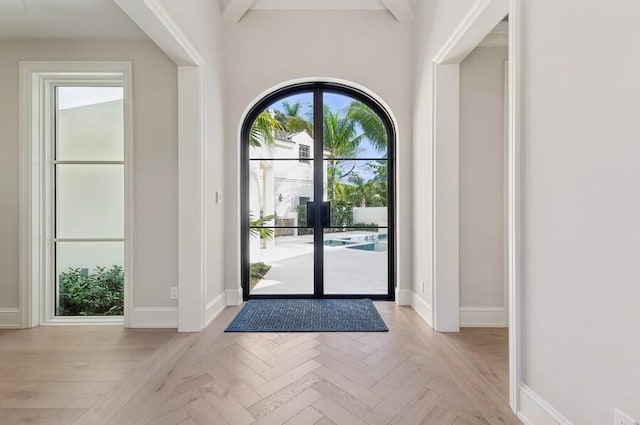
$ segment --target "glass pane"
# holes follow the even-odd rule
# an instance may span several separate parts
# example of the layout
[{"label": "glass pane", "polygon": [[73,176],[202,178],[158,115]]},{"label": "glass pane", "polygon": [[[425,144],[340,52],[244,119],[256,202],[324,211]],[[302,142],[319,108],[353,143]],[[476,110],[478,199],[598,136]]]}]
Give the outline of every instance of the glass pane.
[{"label": "glass pane", "polygon": [[124,242],[58,242],[56,246],[56,316],[118,316],[123,314],[124,276],[123,272],[124,256]]},{"label": "glass pane", "polygon": [[388,160],[342,160],[332,159],[324,161],[325,169],[325,179],[324,200],[331,202],[331,226],[338,227],[388,227]]},{"label": "glass pane", "polygon": [[369,228],[356,229],[358,230],[345,231],[345,229],[325,229],[324,240],[324,294],[388,294],[388,250],[387,229]]},{"label": "glass pane", "polygon": [[254,226],[274,226],[279,227],[306,226],[306,202],[313,200],[313,162],[305,163],[299,161],[275,160],[251,160],[249,166],[249,209],[250,219]]},{"label": "glass pane", "polygon": [[289,158],[307,160],[313,157],[313,93],[302,93],[287,97],[268,106],[254,121],[250,129],[250,158]]},{"label": "glass pane", "polygon": [[323,123],[324,158],[387,158],[388,135],[382,120],[373,110],[363,103],[345,95],[330,93],[325,93],[323,99],[324,110]]},{"label": "glass pane", "polygon": [[56,198],[56,236],[62,238],[124,238],[124,165],[73,165],[57,165]]},{"label": "glass pane", "polygon": [[123,87],[57,87],[57,149],[56,160],[109,160],[124,161],[123,92]]},{"label": "glass pane", "polygon": [[313,294],[314,286],[314,280],[313,230],[308,228],[296,229],[262,229],[252,229],[250,239],[250,282],[251,294],[257,295],[274,294]]}]

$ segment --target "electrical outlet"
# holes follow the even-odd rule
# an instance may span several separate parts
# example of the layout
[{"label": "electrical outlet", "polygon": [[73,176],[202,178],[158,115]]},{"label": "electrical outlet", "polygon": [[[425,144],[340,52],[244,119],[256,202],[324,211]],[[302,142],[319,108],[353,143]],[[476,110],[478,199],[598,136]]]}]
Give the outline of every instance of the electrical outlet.
[{"label": "electrical outlet", "polygon": [[617,409],[615,409],[615,420],[614,424],[617,425],[639,425],[638,421],[635,420],[624,413]]},{"label": "electrical outlet", "polygon": [[170,289],[170,298],[173,299],[178,299],[178,287],[174,286],[173,285]]}]

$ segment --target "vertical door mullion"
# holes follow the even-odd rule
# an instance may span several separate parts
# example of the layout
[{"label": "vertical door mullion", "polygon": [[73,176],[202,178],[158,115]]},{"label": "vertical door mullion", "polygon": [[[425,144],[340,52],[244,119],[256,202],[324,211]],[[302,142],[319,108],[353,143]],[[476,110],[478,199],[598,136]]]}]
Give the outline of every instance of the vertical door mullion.
[{"label": "vertical door mullion", "polygon": [[323,232],[321,216],[323,197],[323,181],[324,177],[323,168],[324,153],[323,146],[323,100],[322,91],[319,87],[314,90],[313,110],[314,146],[314,181],[313,185],[315,210],[314,241],[314,297],[321,297],[324,293],[323,260]]}]

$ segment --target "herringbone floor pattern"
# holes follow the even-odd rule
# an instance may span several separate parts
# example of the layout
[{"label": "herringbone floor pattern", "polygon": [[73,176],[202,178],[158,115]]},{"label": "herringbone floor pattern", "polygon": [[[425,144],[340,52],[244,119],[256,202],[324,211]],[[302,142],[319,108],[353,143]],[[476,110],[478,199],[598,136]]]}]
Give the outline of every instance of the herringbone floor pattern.
[{"label": "herringbone floor pattern", "polygon": [[411,309],[390,303],[375,303],[391,331],[387,333],[317,333],[257,334],[223,333],[224,328],[239,309],[230,307],[204,331],[196,334],[177,334],[134,368],[126,379],[116,384],[73,420],[74,425],[126,425],[291,424],[432,424],[436,425],[519,424],[499,392],[441,336],[431,331]]}]

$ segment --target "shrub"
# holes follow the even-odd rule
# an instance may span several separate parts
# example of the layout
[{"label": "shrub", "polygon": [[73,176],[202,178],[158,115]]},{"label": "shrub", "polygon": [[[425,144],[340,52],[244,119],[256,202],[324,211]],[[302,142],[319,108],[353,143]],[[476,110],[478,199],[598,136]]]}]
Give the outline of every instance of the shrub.
[{"label": "shrub", "polygon": [[59,304],[57,315],[62,316],[112,316],[123,315],[124,309],[124,278],[123,267],[114,264],[110,269],[103,267],[96,267],[92,273],[87,273],[87,269],[71,268],[66,272],[59,274]]},{"label": "shrub", "polygon": [[374,223],[354,223],[350,229],[348,230],[353,230],[373,232],[377,232],[379,231],[378,226],[378,224]]},{"label": "shrub", "polygon": [[271,267],[262,262],[255,263],[250,263],[250,278],[251,288],[252,290],[255,286],[264,276],[270,269]]}]

